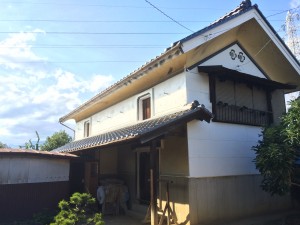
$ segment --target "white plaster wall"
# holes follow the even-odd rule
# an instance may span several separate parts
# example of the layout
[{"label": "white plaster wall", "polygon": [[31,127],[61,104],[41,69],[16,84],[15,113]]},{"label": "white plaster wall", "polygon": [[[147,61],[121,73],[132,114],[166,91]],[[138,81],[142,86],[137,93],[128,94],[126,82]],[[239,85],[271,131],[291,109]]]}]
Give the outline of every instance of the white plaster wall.
[{"label": "white plaster wall", "polygon": [[75,140],[82,139],[84,135],[84,122],[89,119],[91,124],[91,136],[92,136],[130,125],[138,122],[138,100],[140,96],[147,94],[151,94],[151,113],[152,117],[157,117],[180,109],[187,103],[186,88],[186,82],[185,73],[181,73],[157,85],[150,89],[146,90],[131,97],[108,108],[102,111],[95,114],[89,118],[78,122],[76,126],[76,131]]},{"label": "white plaster wall", "polygon": [[[228,176],[237,175],[256,174],[258,173],[253,162],[252,162],[255,156],[253,150],[251,150],[252,146],[256,145],[261,131],[261,127],[215,122],[208,123],[197,121],[192,121],[187,125],[188,139],[189,177],[205,177]],[[209,97],[209,83],[208,76],[202,72],[200,75],[196,68],[186,73],[187,93],[188,101],[194,100],[198,100],[200,104],[204,104],[207,109],[211,111],[212,107]]]},{"label": "white plaster wall", "polygon": [[211,105],[209,97],[209,80],[207,75],[205,74],[199,74],[199,73],[196,67],[193,70],[186,72],[186,76],[187,94],[187,102],[191,102],[195,100],[198,100],[200,104],[203,104],[207,109],[211,111]]},{"label": "white plaster wall", "polygon": [[51,159],[53,160],[47,159],[35,158],[13,157],[0,157],[0,184],[6,184],[29,183],[47,182],[64,181],[69,181],[69,161],[61,159]]},{"label": "white plaster wall", "polygon": [[155,114],[153,115],[157,116],[169,113],[171,111],[177,110],[183,107],[187,103],[186,86],[186,80],[185,73],[182,73],[170,79],[160,84],[159,84],[154,87],[154,104]]},{"label": "white plaster wall", "polygon": [[[236,70],[240,72],[249,74],[262,78],[266,78],[263,73],[259,70],[243,50],[236,44],[226,49],[222,52],[202,63],[201,66],[221,65],[224,67],[231,69]],[[244,58],[245,57],[243,61],[240,61],[237,56],[235,59],[231,59],[230,52],[231,50],[235,50],[233,51],[238,55],[239,53],[243,53]]]},{"label": "white plaster wall", "polygon": [[68,181],[69,179],[69,162],[68,160],[58,159],[53,160],[45,159],[31,159],[30,162],[29,172],[28,183],[44,182],[61,181]]},{"label": "white plaster wall", "polygon": [[256,145],[261,131],[260,127],[224,123],[214,122],[208,123],[197,121],[188,122],[188,142],[189,172],[191,177],[208,177],[227,176],[253,174],[258,174],[258,172],[255,168],[255,164],[252,162],[255,156],[252,146]]}]

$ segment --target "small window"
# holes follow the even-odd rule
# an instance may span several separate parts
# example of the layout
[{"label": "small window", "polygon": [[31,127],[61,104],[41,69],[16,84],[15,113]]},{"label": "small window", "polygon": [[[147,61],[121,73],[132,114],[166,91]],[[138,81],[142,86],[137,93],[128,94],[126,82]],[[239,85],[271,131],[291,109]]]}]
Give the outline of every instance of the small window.
[{"label": "small window", "polygon": [[90,135],[90,121],[86,121],[85,123],[84,121],[84,137],[89,137]]},{"label": "small window", "polygon": [[139,120],[145,120],[150,118],[151,116],[151,98],[149,94],[143,96],[138,99],[138,116]]},{"label": "small window", "polygon": [[142,100],[142,114],[143,114],[142,118],[143,120],[147,119],[151,117],[151,110],[150,101],[150,97],[147,98]]}]

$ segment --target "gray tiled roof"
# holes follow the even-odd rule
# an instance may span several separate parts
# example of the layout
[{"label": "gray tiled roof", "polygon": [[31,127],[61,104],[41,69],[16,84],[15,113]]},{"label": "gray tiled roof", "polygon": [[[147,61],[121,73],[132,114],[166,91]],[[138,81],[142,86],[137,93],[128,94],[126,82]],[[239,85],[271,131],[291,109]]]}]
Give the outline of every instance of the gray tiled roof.
[{"label": "gray tiled roof", "polygon": [[69,143],[57,149],[52,150],[58,152],[70,152],[93,148],[111,144],[113,143],[122,142],[130,140],[137,139],[142,142],[146,142],[167,132],[173,128],[181,125],[195,119],[204,120],[210,122],[212,115],[204,106],[195,101],[192,106],[192,108],[163,116],[156,118],[137,123],[133,125],[122,128],[112,131],[87,138]]}]

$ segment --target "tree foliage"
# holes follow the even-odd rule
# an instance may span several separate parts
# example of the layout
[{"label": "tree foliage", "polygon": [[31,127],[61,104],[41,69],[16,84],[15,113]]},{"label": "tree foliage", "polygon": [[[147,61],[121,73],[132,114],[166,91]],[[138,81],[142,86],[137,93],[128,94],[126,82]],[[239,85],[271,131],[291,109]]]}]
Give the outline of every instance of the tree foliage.
[{"label": "tree foliage", "polygon": [[56,132],[51,136],[49,138],[49,135],[43,145],[41,145],[40,149],[44,151],[50,151],[57,148],[62,146],[72,141],[72,137],[68,135],[65,131],[58,131],[60,132]]},{"label": "tree foliage", "polygon": [[101,214],[97,213],[93,213],[93,209],[96,201],[94,197],[93,199],[90,194],[86,193],[75,193],[71,196],[69,201],[64,200],[60,201],[58,206],[59,206],[60,211],[55,217],[55,222],[50,224],[51,225],[77,225],[81,224],[90,225],[104,225],[104,223],[102,219]]},{"label": "tree foliage", "polygon": [[254,161],[258,170],[262,174],[263,178],[261,185],[264,191],[270,192],[273,196],[274,194],[283,195],[290,192],[291,185],[294,181],[295,161],[300,144],[300,99],[291,101],[291,106],[288,112],[282,116],[280,125],[265,128],[262,132],[262,138],[253,149],[256,154]]},{"label": "tree foliage", "polygon": [[0,148],[8,148],[8,146],[4,143],[0,142]]}]

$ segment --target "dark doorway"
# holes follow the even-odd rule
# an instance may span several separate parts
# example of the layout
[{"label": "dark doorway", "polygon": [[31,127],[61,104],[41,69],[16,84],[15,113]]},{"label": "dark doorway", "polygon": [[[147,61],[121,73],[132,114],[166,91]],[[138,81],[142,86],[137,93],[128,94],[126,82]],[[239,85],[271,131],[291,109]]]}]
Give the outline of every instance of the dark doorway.
[{"label": "dark doorway", "polygon": [[140,193],[139,200],[140,198],[140,203],[149,204],[150,200],[150,152],[140,152],[139,155],[139,189]]},{"label": "dark doorway", "polygon": [[[138,193],[139,193],[138,197],[141,204],[145,204],[149,205],[151,196],[150,191],[150,171],[151,167],[150,158],[150,151],[144,151],[142,152],[138,152],[138,184]],[[155,155],[155,166],[156,176],[154,177],[158,177],[159,173],[159,152],[157,151]],[[156,183],[157,187],[156,187],[158,191],[158,182]]]},{"label": "dark doorway", "polygon": [[84,172],[85,188],[86,192],[90,193],[93,197],[96,197],[97,188],[98,178],[98,162],[94,161],[96,162],[86,162],[85,165],[85,174]]},{"label": "dark doorway", "polygon": [[84,173],[85,167],[83,162],[71,162],[70,165],[70,194],[72,194],[75,192],[84,192]]}]

